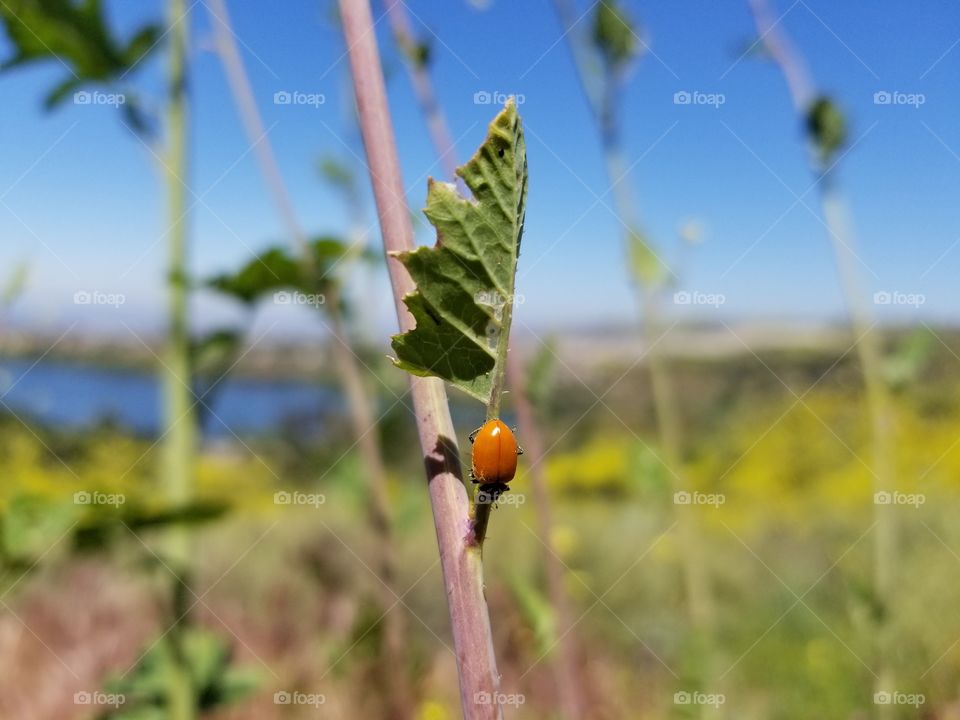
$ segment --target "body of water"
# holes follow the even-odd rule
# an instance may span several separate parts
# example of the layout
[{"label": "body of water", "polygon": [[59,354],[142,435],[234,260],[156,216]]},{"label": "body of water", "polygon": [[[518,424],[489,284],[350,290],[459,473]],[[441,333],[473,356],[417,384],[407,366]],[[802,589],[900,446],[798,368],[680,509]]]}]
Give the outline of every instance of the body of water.
[{"label": "body of water", "polygon": [[[56,360],[0,360],[0,410],[12,411],[24,419],[58,427],[83,428],[109,421],[140,435],[157,436],[162,430],[162,397],[160,380],[156,373],[105,368]],[[300,425],[315,424],[326,415],[341,413],[342,403],[339,392],[332,388],[297,380],[268,380],[245,378],[227,379],[204,400],[209,410],[198,404],[197,409],[202,415],[205,435],[216,438],[236,435],[256,435],[275,431],[288,421]]]}]

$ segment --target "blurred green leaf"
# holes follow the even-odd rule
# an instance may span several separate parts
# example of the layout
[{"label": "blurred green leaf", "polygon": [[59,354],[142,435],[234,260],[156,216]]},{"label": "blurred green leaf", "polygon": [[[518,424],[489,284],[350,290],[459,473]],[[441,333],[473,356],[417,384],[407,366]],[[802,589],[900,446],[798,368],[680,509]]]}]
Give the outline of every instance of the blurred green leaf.
[{"label": "blurred green leaf", "polygon": [[415,375],[440,377],[485,403],[490,403],[494,370],[501,371],[505,357],[498,357],[500,335],[509,333],[516,269],[522,236],[527,185],[527,160],[521,122],[512,99],[490,124],[487,138],[470,161],[457,171],[473,194],[473,199],[461,198],[453,184],[430,181],[425,214],[437,231],[437,245],[397,254],[418,286],[404,301],[417,322],[415,329],[393,337],[392,346],[397,355],[397,366]]},{"label": "blurred green leaf", "polygon": [[831,99],[825,96],[821,96],[812,103],[807,113],[807,131],[822,163],[827,164],[831,161],[834,155],[845,143],[847,139],[846,121],[841,111]]},{"label": "blurred green leaf", "polygon": [[630,18],[615,0],[601,0],[596,9],[592,31],[592,40],[608,67],[616,69],[621,68],[634,58],[638,51],[638,34]]},{"label": "blurred green leaf", "polygon": [[398,35],[396,39],[399,47],[408,62],[416,68],[423,68],[427,66],[431,59],[431,48],[428,42],[422,41],[418,41],[406,35]]},{"label": "blurred green leaf", "polygon": [[549,337],[540,346],[538,350],[528,363],[526,369],[526,393],[534,407],[542,410],[550,397],[554,383],[557,357],[557,344],[555,338]]},{"label": "blurred green leaf", "polygon": [[325,156],[318,161],[317,168],[319,173],[323,179],[339,190],[351,195],[357,192],[357,180],[353,171],[334,156]]},{"label": "blurred green leaf", "polygon": [[535,586],[524,577],[514,574],[510,579],[510,585],[524,618],[531,629],[535,639],[536,652],[542,657],[556,647],[556,623],[554,613],[548,600],[538,590]]},{"label": "blurred green leaf", "polygon": [[281,288],[298,287],[302,276],[299,263],[292,258],[286,249],[274,246],[251,260],[234,273],[221,274],[207,281],[207,286],[246,304],[253,304],[264,295]]},{"label": "blurred green leaf", "polygon": [[130,538],[129,531],[163,528],[175,525],[192,525],[204,523],[220,518],[227,512],[228,506],[223,502],[198,500],[181,506],[162,508],[145,508],[132,503],[125,503],[116,507],[106,505],[86,506],[87,513],[81,517],[74,531],[75,547],[88,551],[99,551],[108,549],[115,541],[127,542]]},{"label": "blurred green leaf", "polygon": [[[122,695],[126,701],[114,710],[109,710],[100,716],[105,720],[140,720],[144,718],[170,718],[167,702],[171,676],[185,665],[191,677],[191,686],[194,691],[194,708],[200,712],[208,712],[240,700],[254,691],[260,683],[260,677],[249,669],[232,667],[232,650],[220,635],[201,628],[181,626],[151,646],[131,673],[106,684],[106,692]],[[184,658],[177,660],[174,646],[174,640],[178,641]]]},{"label": "blurred green leaf", "polygon": [[295,257],[286,247],[278,246],[270,248],[248,262],[235,272],[218,275],[208,280],[206,286],[248,305],[254,304],[264,296],[285,289],[301,291],[305,293],[328,293],[337,281],[339,273],[346,261],[354,258],[371,261],[380,256],[363,249],[353,250],[341,240],[332,236],[319,236],[310,241],[311,264],[307,267],[301,257]]},{"label": "blurred green leaf", "polygon": [[195,374],[206,377],[211,376],[218,377],[222,375],[222,371],[232,363],[241,345],[243,338],[243,334],[234,328],[216,330],[206,334],[194,341],[191,348],[191,365]]},{"label": "blurred green leaf", "polygon": [[222,517],[229,508],[224,502],[214,501],[196,500],[186,504],[157,510],[149,510],[135,509],[124,516],[125,523],[133,529],[161,527],[173,524],[193,524],[207,522]]},{"label": "blurred green leaf", "polygon": [[672,501],[669,495],[671,485],[668,471],[661,458],[649,445],[638,439],[630,448],[628,464],[629,472],[628,482],[631,488],[638,490],[642,497],[649,498],[651,502]]},{"label": "blurred green leaf", "polygon": [[353,259],[362,260],[368,262],[374,262],[380,260],[380,254],[372,252],[365,248],[353,248],[338,238],[331,236],[322,236],[314,239],[311,243],[311,249],[315,264],[314,271],[323,277],[331,279],[335,276],[337,268],[344,262]]},{"label": "blurred green leaf", "polygon": [[7,307],[13,304],[23,291],[26,285],[29,274],[29,265],[25,262],[20,262],[7,277],[0,291],[0,307]]},{"label": "blurred green leaf", "polygon": [[71,501],[53,501],[47,498],[24,494],[15,496],[10,502],[2,518],[2,547],[4,561],[19,564],[33,562],[48,551],[73,527],[78,510]]},{"label": "blurred green leaf", "polygon": [[915,381],[921,374],[927,365],[937,344],[934,334],[925,328],[918,328],[910,333],[898,346],[895,350],[887,354],[884,360],[884,375],[887,382],[891,387],[898,390]]},{"label": "blurred green leaf", "polygon": [[761,37],[752,37],[751,38],[740,41],[739,45],[732,53],[733,58],[772,59],[772,55]]},{"label": "blurred green leaf", "polygon": [[157,45],[161,35],[159,26],[152,24],[141,27],[127,43],[115,37],[108,27],[100,0],[6,0],[0,4],[0,18],[13,49],[13,55],[0,63],[0,71],[35,62],[54,60],[67,69],[69,74],[48,93],[44,104],[48,109],[57,106],[83,86],[95,84],[111,84],[119,81]]},{"label": "blurred green leaf", "polygon": [[632,230],[629,234],[627,240],[627,250],[630,270],[635,281],[642,285],[655,289],[661,285],[666,277],[666,267],[652,247],[646,236],[638,230]]}]

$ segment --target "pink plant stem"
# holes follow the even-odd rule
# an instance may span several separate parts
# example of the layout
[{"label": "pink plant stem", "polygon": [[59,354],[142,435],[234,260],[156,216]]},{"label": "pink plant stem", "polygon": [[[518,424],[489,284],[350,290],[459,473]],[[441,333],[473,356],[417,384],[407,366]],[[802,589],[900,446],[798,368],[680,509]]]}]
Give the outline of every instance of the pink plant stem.
[{"label": "pink plant stem", "polygon": [[[438,378],[409,378],[426,471],[457,660],[463,716],[469,720],[503,717],[496,699],[499,686],[488,612],[483,590],[481,553],[469,524],[469,502],[462,475],[456,438],[443,383]],[[413,250],[413,229],[409,218],[372,18],[368,0],[340,0],[340,11],[349,54],[359,118],[401,331],[410,330],[415,324],[402,299],[415,288],[407,272],[391,252]]]},{"label": "pink plant stem", "polygon": [[457,167],[453,141],[444,115],[441,110],[425,64],[409,56],[416,43],[404,0],[387,0],[387,11],[392,30],[402,51],[408,55],[406,64],[419,104],[424,112],[432,142],[436,147],[446,180],[450,182],[457,180],[456,171]]},{"label": "pink plant stem", "polygon": [[759,36],[757,43],[761,43],[777,64],[785,77],[795,109],[801,116],[806,113],[814,97],[814,94],[808,68],[803,58],[796,50],[788,37],[779,27],[780,19],[775,19],[766,0],[748,0]]}]

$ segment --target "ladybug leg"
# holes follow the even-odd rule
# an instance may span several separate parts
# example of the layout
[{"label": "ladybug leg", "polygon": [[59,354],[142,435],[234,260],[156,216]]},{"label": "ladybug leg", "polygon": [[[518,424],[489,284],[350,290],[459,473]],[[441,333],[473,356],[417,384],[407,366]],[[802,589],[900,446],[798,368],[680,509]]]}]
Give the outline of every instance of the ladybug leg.
[{"label": "ladybug leg", "polygon": [[479,491],[480,495],[478,496],[483,504],[488,504],[493,505],[494,509],[498,508],[498,502],[501,495],[505,492],[509,491],[509,487],[505,484],[501,483],[486,483],[481,485]]},{"label": "ladybug leg", "polygon": [[[518,444],[517,447],[517,455],[523,455],[524,451],[522,447]],[[512,430],[515,436],[519,435],[519,433],[518,429],[515,425],[512,429]]]},{"label": "ladybug leg", "polygon": [[474,442],[476,437],[482,428],[477,428],[469,434],[468,438],[471,443],[473,443]]}]

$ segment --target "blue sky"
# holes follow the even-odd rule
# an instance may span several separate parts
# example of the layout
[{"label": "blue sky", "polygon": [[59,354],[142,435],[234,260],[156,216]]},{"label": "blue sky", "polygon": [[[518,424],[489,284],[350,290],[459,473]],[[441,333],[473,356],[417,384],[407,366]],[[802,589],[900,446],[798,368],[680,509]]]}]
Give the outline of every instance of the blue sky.
[{"label": "blue sky", "polygon": [[[676,315],[709,319],[837,319],[845,312],[830,245],[813,184],[785,83],[771,62],[741,54],[756,36],[745,0],[662,2],[628,0],[629,13],[642,23],[650,51],[638,62],[626,93],[624,130],[636,199],[645,230],[680,277],[677,290],[724,295],[721,308],[669,306]],[[960,257],[960,114],[960,7],[948,0],[911,4],[779,0],[774,11],[810,63],[813,78],[846,110],[854,146],[837,173],[857,231],[859,269],[869,290],[922,294],[924,304],[876,307],[886,320],[951,322],[960,297],[955,271]],[[537,331],[635,322],[639,314],[625,268],[620,227],[613,213],[596,132],[575,77],[569,49],[548,0],[494,0],[482,11],[463,0],[440,3],[409,1],[416,32],[432,41],[434,79],[462,162],[480,142],[495,107],[474,103],[476,92],[522,94],[531,179],[524,250],[520,265],[518,322]],[[127,131],[113,108],[69,105],[49,115],[41,112],[41,96],[66,70],[51,64],[1,75],[3,160],[0,164],[0,268],[30,263],[29,287],[12,312],[16,323],[48,331],[73,324],[100,331],[156,331],[164,321],[164,189],[151,153]],[[314,164],[326,153],[357,164],[360,147],[351,124],[348,67],[330,2],[290,1],[263,10],[263,3],[228,3],[269,134],[301,220],[311,232],[345,232],[349,220],[338,197],[318,179]],[[192,188],[203,198],[192,213],[192,268],[200,276],[230,268],[284,235],[237,117],[218,59],[212,54],[208,14],[201,2],[193,6]],[[443,177],[384,19],[377,27],[410,205],[422,208],[428,175]],[[376,332],[395,327],[384,273],[353,279]],[[160,2],[107,2],[112,21],[121,34],[164,12]],[[164,59],[159,54],[137,69],[132,83],[157,107]],[[258,322],[292,332],[317,327],[306,313],[271,307]],[[76,290],[123,293],[121,309],[74,305]],[[199,296],[196,322],[208,325],[230,316],[232,308]],[[318,107],[273,104],[277,90],[324,94]],[[675,92],[722,93],[722,107],[676,105]],[[884,91],[923,94],[921,106],[874,104],[874,93]],[[703,228],[701,244],[684,248],[677,229],[693,218]]]}]

